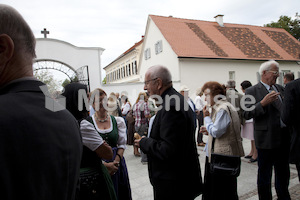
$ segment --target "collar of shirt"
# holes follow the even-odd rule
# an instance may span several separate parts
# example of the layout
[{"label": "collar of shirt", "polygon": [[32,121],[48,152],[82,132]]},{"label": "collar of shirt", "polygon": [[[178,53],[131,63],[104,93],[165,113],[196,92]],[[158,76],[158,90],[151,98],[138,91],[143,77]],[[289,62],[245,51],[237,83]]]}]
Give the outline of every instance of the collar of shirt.
[{"label": "collar of shirt", "polygon": [[270,86],[269,85],[264,83],[265,82],[260,81],[265,87],[266,88],[268,92],[270,92],[270,88],[272,87],[275,92],[279,92],[278,91],[277,89],[274,85]]},{"label": "collar of shirt", "polygon": [[268,92],[270,88],[270,86],[269,85],[261,81],[260,81],[264,86],[267,90]]}]

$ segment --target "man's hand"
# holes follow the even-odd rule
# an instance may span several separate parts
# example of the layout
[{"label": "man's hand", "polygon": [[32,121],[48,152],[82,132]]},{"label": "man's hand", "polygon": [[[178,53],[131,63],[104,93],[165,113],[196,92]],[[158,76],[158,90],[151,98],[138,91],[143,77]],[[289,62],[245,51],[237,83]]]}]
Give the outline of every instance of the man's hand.
[{"label": "man's hand", "polygon": [[139,139],[134,140],[134,145],[139,148],[140,147],[140,143],[139,145],[141,139],[145,137],[146,136],[142,136],[142,137],[137,138]]},{"label": "man's hand", "polygon": [[278,99],[278,96],[280,93],[273,91],[271,92],[264,97],[261,101],[262,102],[260,102],[263,107],[267,106],[269,104]]}]

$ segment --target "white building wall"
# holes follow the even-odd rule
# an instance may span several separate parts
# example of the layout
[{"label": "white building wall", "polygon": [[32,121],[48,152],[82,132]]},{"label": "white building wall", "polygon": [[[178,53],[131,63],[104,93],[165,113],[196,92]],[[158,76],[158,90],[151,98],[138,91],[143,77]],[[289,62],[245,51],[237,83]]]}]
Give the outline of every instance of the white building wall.
[{"label": "white building wall", "polygon": [[53,39],[43,38],[38,38],[36,44],[36,53],[37,55],[36,60],[43,59],[48,59],[58,61],[65,63],[70,66],[75,70],[83,66],[88,66],[89,73],[90,85],[91,90],[92,90],[100,86],[101,82],[101,56],[104,50],[103,48],[93,47],[77,47],[69,43],[62,41]]},{"label": "white building wall", "polygon": [[[264,61],[238,60],[233,60],[211,59],[180,59],[180,66],[181,80],[180,85],[187,85],[190,89],[189,95],[193,100],[196,96],[197,89],[202,87],[206,82],[211,81],[216,81],[222,84],[226,84],[229,79],[229,71],[234,71],[235,73],[236,88],[241,94],[240,84],[245,80],[249,80],[253,85],[257,83],[257,73],[259,69],[260,65]],[[290,70],[295,73],[295,78],[298,78],[298,73],[300,70],[300,66],[295,62],[280,62],[280,71],[285,70]],[[276,81],[279,82],[279,79]]]},{"label": "white building wall", "polygon": [[[140,60],[140,77],[141,81],[144,81],[145,74],[148,68],[154,65],[163,65],[167,67],[171,72],[172,76],[172,80],[175,82],[180,80],[179,67],[178,59],[176,54],[174,52],[169,44],[150,17],[149,16],[148,26],[146,30],[146,34],[145,34],[143,47]],[[158,54],[155,53],[155,44],[160,40],[162,40],[162,52]],[[145,60],[145,51],[148,47],[149,48],[151,53],[151,58],[147,60]]]}]

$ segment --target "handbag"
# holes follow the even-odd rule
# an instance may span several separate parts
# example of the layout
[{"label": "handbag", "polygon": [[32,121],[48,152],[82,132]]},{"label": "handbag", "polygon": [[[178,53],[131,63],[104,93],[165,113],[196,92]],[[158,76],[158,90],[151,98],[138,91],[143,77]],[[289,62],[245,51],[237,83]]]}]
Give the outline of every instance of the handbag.
[{"label": "handbag", "polygon": [[210,173],[211,173],[215,175],[221,175],[225,176],[238,177],[240,173],[240,170],[241,160],[239,156],[235,156],[218,154],[213,153],[211,154]]},{"label": "handbag", "polygon": [[[221,175],[231,177],[237,177],[240,175],[240,171],[241,161],[240,156],[226,155],[213,153],[214,149],[214,145],[215,139],[214,137],[212,143],[210,169],[210,173],[216,175]],[[231,113],[229,109],[230,114],[231,116]]]}]

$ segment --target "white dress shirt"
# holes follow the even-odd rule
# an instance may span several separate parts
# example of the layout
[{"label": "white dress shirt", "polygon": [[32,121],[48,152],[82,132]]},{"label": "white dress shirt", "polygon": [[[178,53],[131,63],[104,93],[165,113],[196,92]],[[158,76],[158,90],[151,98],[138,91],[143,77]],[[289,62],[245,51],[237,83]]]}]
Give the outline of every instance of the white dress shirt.
[{"label": "white dress shirt", "polygon": [[200,96],[196,96],[195,101],[195,106],[197,111],[202,111],[204,107],[205,106],[203,101]]}]

